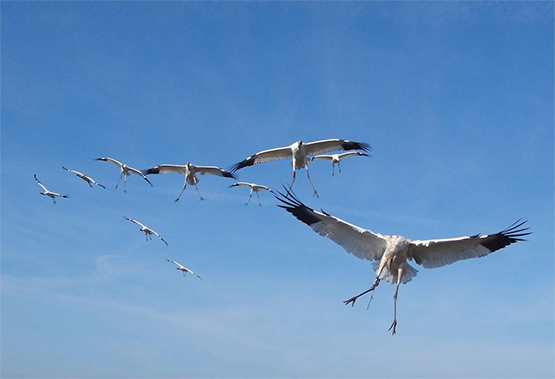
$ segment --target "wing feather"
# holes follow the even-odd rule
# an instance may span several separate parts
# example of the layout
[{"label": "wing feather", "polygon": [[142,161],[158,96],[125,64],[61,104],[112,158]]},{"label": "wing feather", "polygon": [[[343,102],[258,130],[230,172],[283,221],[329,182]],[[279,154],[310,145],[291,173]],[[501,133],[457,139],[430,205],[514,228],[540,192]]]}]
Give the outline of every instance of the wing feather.
[{"label": "wing feather", "polygon": [[144,171],[142,172],[146,175],[155,174],[163,174],[172,173],[185,174],[186,172],[186,165],[166,164],[162,164],[151,168]]},{"label": "wing feather", "polygon": [[530,234],[529,228],[522,226],[527,222],[519,220],[510,226],[498,233],[489,235],[480,235],[466,236],[457,238],[429,240],[415,240],[411,242],[411,246],[408,254],[419,264],[426,268],[436,268],[451,264],[457,261],[466,259],[483,257],[495,251],[503,248],[518,241],[524,241],[523,237]]},{"label": "wing feather", "polygon": [[286,210],[298,219],[311,227],[317,233],[330,239],[344,248],[347,252],[352,254],[361,259],[372,260],[376,260],[381,258],[385,250],[386,242],[382,235],[378,234],[366,229],[364,229],[323,212],[316,211],[308,207],[304,204],[293,194],[289,190],[287,195],[280,193],[276,198],[284,205],[277,205]]},{"label": "wing feather", "polygon": [[261,151],[247,158],[242,161],[230,166],[228,170],[232,173],[240,169],[257,164],[277,160],[291,158],[292,154],[291,148],[288,146],[286,147],[274,148],[272,149]]},{"label": "wing feather", "polygon": [[227,171],[221,168],[214,166],[195,166],[195,171],[202,175],[208,174],[223,177],[231,178],[236,179],[236,177],[234,174]]},{"label": "wing feather", "polygon": [[325,140],[310,142],[304,144],[306,153],[308,155],[315,155],[324,153],[332,151],[345,150],[356,150],[371,151],[371,146],[367,143],[363,143],[340,139],[329,139]]},{"label": "wing feather", "polygon": [[96,158],[96,160],[98,160],[110,162],[120,167],[123,165],[122,163],[115,159],[110,157],[103,157],[99,158]]}]

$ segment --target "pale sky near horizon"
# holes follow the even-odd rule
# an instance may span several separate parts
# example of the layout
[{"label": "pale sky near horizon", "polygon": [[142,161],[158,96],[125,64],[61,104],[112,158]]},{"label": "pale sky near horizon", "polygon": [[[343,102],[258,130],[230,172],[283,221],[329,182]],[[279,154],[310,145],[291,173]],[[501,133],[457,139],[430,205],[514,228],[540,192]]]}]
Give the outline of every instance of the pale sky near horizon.
[{"label": "pale sky near horizon", "polygon": [[[9,2],[1,1],[1,378],[287,378],[394,377],[447,378],[546,378],[554,376],[554,4],[547,2]],[[371,262],[359,260],[277,207],[273,195],[263,191],[246,206],[247,188],[229,188],[233,180],[201,175],[198,189],[207,200],[200,203],[195,189],[189,185],[178,204],[173,202],[184,182],[180,175],[149,176],[153,188],[136,175],[127,180],[127,193],[114,188],[120,174],[116,166],[93,159],[109,155],[141,170],[162,163],[214,165],[226,168],[260,150],[331,137],[370,143],[372,156],[343,160],[341,174],[327,162],[312,162],[309,172],[321,198],[314,198],[304,170],[298,171],[294,190],[307,205],[376,232],[417,239],[442,238],[499,232],[522,217],[534,233],[527,239],[487,256],[431,270],[415,265],[419,276],[399,289],[397,335],[391,336],[394,285],[380,284],[368,309],[368,296],[347,307],[341,302],[370,287],[374,278]],[[278,190],[291,181],[291,164],[284,159],[238,170],[239,180],[261,183]],[[159,232],[169,244],[145,236],[122,216],[138,219]],[[71,195],[53,204],[35,183],[33,173],[51,190]],[[82,171],[107,187],[90,187],[60,166]],[[166,258],[181,262],[204,278],[183,277]]]}]

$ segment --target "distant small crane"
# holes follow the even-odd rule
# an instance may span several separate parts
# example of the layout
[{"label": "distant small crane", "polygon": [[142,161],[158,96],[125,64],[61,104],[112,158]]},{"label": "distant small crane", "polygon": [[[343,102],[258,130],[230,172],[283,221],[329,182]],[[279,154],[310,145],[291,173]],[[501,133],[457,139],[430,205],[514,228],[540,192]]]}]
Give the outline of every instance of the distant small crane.
[{"label": "distant small crane", "polygon": [[231,166],[229,170],[233,172],[246,167],[261,163],[282,159],[292,159],[292,181],[289,187],[291,190],[296,177],[296,170],[306,169],[308,179],[314,192],[314,196],[318,197],[318,194],[311,180],[308,169],[309,158],[306,156],[315,155],[332,151],[343,150],[358,150],[369,151],[371,148],[369,144],[340,139],[329,139],[305,143],[301,139],[289,146],[271,149],[258,152]]},{"label": "distant small crane", "polygon": [[78,177],[87,182],[90,187],[92,188],[92,184],[94,184],[101,187],[105,189],[105,186],[97,182],[92,178],[80,172],[66,168],[67,167],[62,166],[63,169],[74,174]]},{"label": "distant small crane", "polygon": [[359,297],[374,290],[382,279],[397,285],[394,297],[394,319],[391,328],[393,336],[396,332],[397,321],[396,314],[396,302],[400,283],[408,283],[416,276],[418,271],[406,262],[412,260],[426,268],[434,268],[448,265],[460,260],[482,257],[518,241],[525,241],[521,237],[531,234],[528,228],[524,228],[525,221],[518,220],[507,228],[495,234],[487,235],[477,235],[446,239],[420,240],[411,240],[398,235],[384,235],[364,229],[335,217],[323,211],[319,212],[308,207],[299,200],[295,195],[288,191],[286,195],[279,193],[280,197],[275,197],[284,205],[278,205],[309,226],[317,233],[330,239],[341,246],[348,252],[361,259],[374,260],[373,267],[377,275],[371,288],[343,302],[352,306]]},{"label": "distant small crane", "polygon": [[332,162],[332,176],[334,176],[334,168],[336,163],[341,174],[341,167],[340,163],[343,158],[354,156],[364,156],[368,157],[368,154],[356,151],[350,151],[345,153],[337,154],[333,154],[327,155],[323,154],[314,156],[310,158],[310,162],[317,160],[328,160]]},{"label": "distant small crane", "polygon": [[202,280],[202,278],[191,270],[187,268],[179,263],[173,260],[172,260],[166,258],[167,261],[174,264],[178,266],[176,269],[182,271],[184,277],[185,275],[186,277],[186,273],[189,273],[197,277]]},{"label": "distant small crane", "polygon": [[253,183],[241,182],[237,182],[233,184],[229,187],[245,186],[250,187],[250,192],[248,200],[245,204],[247,206],[252,197],[253,192],[255,192],[257,196],[259,204],[260,207],[261,205],[260,198],[258,192],[261,190],[265,190],[271,192],[273,192],[270,188],[264,185],[257,184]]},{"label": "distant small crane", "polygon": [[39,194],[47,196],[51,198],[54,204],[56,204],[56,197],[67,198],[70,196],[50,191],[39,181],[36,175],[37,174],[34,174],[34,178],[35,180],[39,185],[39,186],[43,188],[44,192],[42,192]]},{"label": "distant small crane", "polygon": [[188,162],[184,165],[170,164],[162,164],[146,170],[144,170],[144,175],[157,174],[176,173],[185,175],[184,184],[182,189],[178,197],[173,201],[178,202],[182,194],[186,188],[187,184],[194,185],[200,198],[199,201],[205,200],[200,193],[197,184],[199,180],[196,175],[197,173],[201,175],[208,174],[228,178],[236,179],[235,175],[221,168],[214,166],[197,166]]},{"label": "distant small crane", "polygon": [[141,226],[140,231],[144,232],[147,240],[148,241],[149,239],[152,240],[152,235],[155,235],[168,246],[168,243],[154,230],[146,226],[140,222],[136,220],[123,216],[125,219],[138,225]]},{"label": "distant small crane", "polygon": [[120,167],[120,177],[115,187],[117,189],[119,184],[123,176],[124,180],[124,193],[126,193],[126,181],[128,176],[132,173],[140,176],[147,182],[152,186],[152,184],[141,171],[137,169],[120,162],[114,158],[106,157],[102,157],[100,158],[96,158],[96,160],[110,162]]}]

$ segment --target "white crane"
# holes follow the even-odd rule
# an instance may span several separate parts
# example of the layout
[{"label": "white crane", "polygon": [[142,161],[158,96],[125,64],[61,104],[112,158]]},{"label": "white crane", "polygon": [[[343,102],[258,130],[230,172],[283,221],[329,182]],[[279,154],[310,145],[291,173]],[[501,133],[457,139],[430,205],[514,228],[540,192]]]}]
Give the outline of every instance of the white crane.
[{"label": "white crane", "polygon": [[200,201],[205,200],[200,193],[197,184],[199,180],[195,174],[206,175],[204,174],[214,175],[222,177],[236,179],[235,175],[221,168],[214,166],[197,166],[188,162],[184,165],[168,164],[162,164],[146,170],[144,172],[145,175],[156,174],[164,174],[171,173],[184,174],[185,176],[183,187],[178,197],[173,201],[178,202],[188,183],[195,186],[200,198]]},{"label": "white crane", "polygon": [[39,186],[43,188],[44,192],[39,193],[42,195],[44,195],[50,197],[53,201],[54,204],[56,204],[56,200],[55,199],[56,197],[67,198],[70,196],[50,191],[39,181],[36,175],[37,174],[34,174],[34,178],[35,180],[39,185]]},{"label": "white crane", "polygon": [[155,235],[168,246],[168,243],[154,230],[146,226],[140,222],[136,220],[123,216],[126,220],[130,221],[140,226],[141,226],[140,231],[144,232],[147,240],[148,242],[149,238],[151,241],[153,233]]},{"label": "white crane", "polygon": [[291,184],[289,188],[291,189],[296,177],[296,170],[306,169],[308,179],[314,192],[314,196],[318,197],[318,194],[311,180],[308,169],[309,158],[307,156],[315,155],[332,151],[345,150],[359,150],[368,151],[372,148],[366,143],[362,143],[339,139],[329,139],[305,143],[300,140],[294,143],[289,146],[276,148],[262,151],[248,157],[242,161],[237,163],[230,167],[230,171],[234,172],[240,169],[257,164],[282,159],[292,159],[292,167],[293,171]]},{"label": "white crane", "polygon": [[105,186],[97,182],[92,178],[80,172],[66,168],[67,167],[62,166],[63,169],[74,174],[78,177],[87,182],[90,187],[92,188],[92,184],[94,184],[101,187],[105,189]]},{"label": "white crane", "polygon": [[173,260],[168,259],[166,258],[167,261],[174,264],[178,266],[176,269],[182,271],[184,277],[185,275],[186,277],[186,273],[189,273],[197,277],[202,280],[202,278],[191,270],[185,267],[179,263]]},{"label": "white crane", "polygon": [[475,235],[456,238],[425,240],[411,240],[398,235],[382,235],[349,223],[324,212],[318,212],[306,206],[295,195],[288,191],[287,196],[280,193],[281,197],[275,197],[284,204],[278,205],[312,228],[317,233],[330,239],[341,246],[348,252],[359,258],[374,261],[373,268],[377,275],[370,289],[343,302],[353,305],[358,297],[374,290],[382,279],[396,285],[396,290],[394,296],[394,319],[390,329],[395,335],[397,322],[396,313],[396,302],[400,284],[408,283],[416,276],[418,271],[408,264],[407,260],[412,260],[426,268],[434,268],[448,265],[460,260],[482,257],[518,241],[525,241],[521,237],[531,234],[523,226],[526,222],[519,220],[507,228],[498,233],[489,235]]},{"label": "white crane", "polygon": [[271,192],[273,192],[270,188],[264,185],[257,184],[253,183],[241,182],[237,182],[233,184],[229,187],[245,186],[250,187],[250,192],[248,200],[245,204],[246,206],[250,202],[253,192],[255,192],[257,196],[259,204],[260,205],[261,205],[260,198],[258,192],[261,190],[265,190]]},{"label": "white crane", "polygon": [[317,160],[328,160],[332,162],[332,176],[334,176],[334,170],[335,164],[338,164],[339,171],[341,174],[341,168],[340,164],[341,160],[347,157],[354,156],[369,156],[368,154],[356,151],[350,151],[345,153],[325,155],[327,154],[318,155],[311,157],[310,160],[311,162]]},{"label": "white crane", "polygon": [[100,158],[96,158],[96,160],[110,162],[120,167],[120,177],[117,184],[116,184],[115,188],[118,188],[118,186],[121,181],[122,177],[124,178],[124,193],[126,193],[126,183],[127,177],[132,173],[140,176],[152,186],[152,184],[140,170],[136,169],[118,161],[118,160],[108,157],[102,157]]}]

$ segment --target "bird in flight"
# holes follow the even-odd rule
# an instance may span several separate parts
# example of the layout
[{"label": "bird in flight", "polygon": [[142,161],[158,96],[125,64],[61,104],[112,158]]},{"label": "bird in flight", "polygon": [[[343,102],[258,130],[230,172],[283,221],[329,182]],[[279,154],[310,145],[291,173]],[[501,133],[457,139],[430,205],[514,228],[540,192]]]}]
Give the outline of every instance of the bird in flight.
[{"label": "bird in flight", "polygon": [[152,186],[152,184],[141,171],[135,168],[131,167],[112,158],[108,157],[102,157],[100,158],[96,158],[96,160],[110,162],[120,167],[120,177],[117,184],[116,184],[115,188],[118,188],[118,186],[121,181],[122,177],[124,178],[124,193],[126,193],[126,181],[128,176],[132,173],[140,176]]},{"label": "bird in flight", "polygon": [[143,171],[145,175],[156,174],[176,173],[185,175],[183,187],[178,197],[173,201],[178,202],[182,194],[186,188],[187,184],[194,185],[200,197],[200,201],[205,200],[200,193],[197,184],[199,180],[195,174],[206,175],[204,174],[214,175],[222,177],[236,179],[235,175],[221,168],[214,166],[196,166],[188,162],[184,165],[168,164],[162,164]]},{"label": "bird in flight", "polygon": [[237,182],[233,184],[229,187],[245,186],[250,187],[250,192],[248,200],[245,204],[247,206],[252,197],[253,192],[255,192],[257,196],[259,204],[260,205],[261,205],[260,198],[258,192],[261,190],[265,190],[271,192],[273,192],[270,188],[264,185],[257,184],[253,183],[241,182]]},{"label": "bird in flight", "polygon": [[92,184],[94,184],[101,187],[105,189],[105,186],[97,182],[92,178],[80,172],[66,168],[67,167],[62,166],[63,169],[74,174],[89,184],[89,185],[92,189]]},{"label": "bird in flight", "polygon": [[189,273],[197,277],[202,280],[202,278],[191,270],[185,267],[179,263],[173,260],[168,259],[166,258],[167,261],[174,264],[178,266],[176,269],[182,271],[184,277],[185,275],[186,277],[186,273]]},{"label": "bird in flight", "polygon": [[300,140],[288,146],[271,149],[258,152],[235,164],[230,167],[230,171],[234,172],[240,169],[257,164],[282,159],[292,159],[292,182],[288,189],[291,189],[296,177],[296,170],[306,169],[308,179],[314,192],[314,196],[319,197],[310,177],[308,167],[309,160],[308,156],[320,154],[333,151],[346,150],[355,150],[370,151],[371,148],[369,144],[339,139],[328,139],[305,143]]},{"label": "bird in flight", "polygon": [[70,196],[50,191],[39,181],[36,175],[37,174],[34,174],[34,178],[35,180],[39,185],[39,186],[43,188],[44,192],[39,193],[42,195],[44,195],[50,197],[53,201],[54,204],[56,204],[56,197],[67,198]]},{"label": "bird in flight", "polygon": [[318,212],[306,206],[291,192],[287,190],[287,195],[280,193],[276,197],[282,204],[278,205],[309,226],[317,233],[330,239],[341,246],[348,252],[359,258],[374,261],[373,268],[377,275],[371,288],[343,302],[352,306],[359,297],[374,290],[382,279],[397,286],[394,296],[394,318],[391,326],[392,334],[396,333],[397,320],[396,313],[396,302],[400,284],[409,283],[419,272],[406,261],[413,261],[425,268],[434,268],[448,265],[460,260],[482,257],[518,241],[524,241],[523,237],[530,234],[529,228],[524,227],[525,221],[519,220],[500,232],[488,235],[476,235],[445,239],[419,240],[413,240],[397,235],[384,235],[356,226],[324,212]]},{"label": "bird in flight", "polygon": [[144,232],[147,240],[148,242],[149,238],[151,241],[153,233],[155,235],[168,246],[168,243],[154,230],[146,226],[140,222],[136,220],[123,216],[126,220],[130,221],[140,226],[141,226],[140,231]]},{"label": "bird in flight", "polygon": [[310,158],[310,162],[317,160],[328,160],[332,162],[332,176],[334,176],[334,168],[336,163],[341,174],[341,168],[340,164],[341,160],[347,157],[354,156],[369,156],[368,154],[356,151],[350,151],[345,153],[337,154],[328,154],[330,155],[325,154],[317,155]]}]

